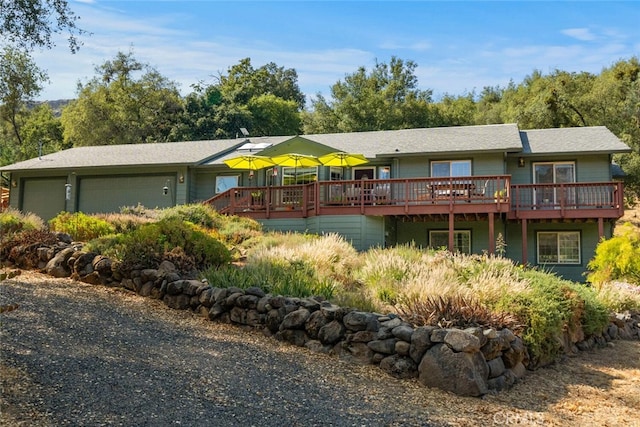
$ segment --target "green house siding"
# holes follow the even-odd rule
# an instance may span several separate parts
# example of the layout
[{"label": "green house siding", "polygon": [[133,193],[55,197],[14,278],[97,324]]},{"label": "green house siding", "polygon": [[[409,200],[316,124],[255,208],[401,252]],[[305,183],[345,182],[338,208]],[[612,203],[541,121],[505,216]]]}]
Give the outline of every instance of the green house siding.
[{"label": "green house siding", "polygon": [[306,233],[316,234],[320,235],[330,233],[336,233],[341,235],[344,239],[352,244],[356,250],[366,250],[372,247],[384,246],[384,221],[383,217],[374,217],[359,215],[351,215],[349,216],[326,216],[297,219],[275,219],[259,220],[265,230],[272,231]]},{"label": "green house siding", "polygon": [[540,162],[559,162],[564,161],[575,162],[576,182],[602,182],[611,180],[611,166],[610,156],[606,154],[600,155],[585,155],[577,156],[557,155],[552,157],[548,156],[544,157],[540,156],[536,157],[523,157],[524,162],[524,166],[520,167],[518,161],[519,157],[509,156],[507,163],[507,173],[512,175],[512,184],[524,184],[533,183],[533,164]]},{"label": "green house siding", "polygon": [[[429,243],[428,237],[430,231],[434,230],[441,231],[448,231],[448,221],[430,221],[428,222],[397,222],[395,226],[396,236],[398,244],[402,244],[413,243],[421,247],[427,247]],[[454,224],[454,230],[459,231],[459,230],[470,231],[471,235],[471,252],[475,254],[481,254],[488,251],[489,247],[489,227],[487,221],[472,222],[459,221]],[[504,224],[500,221],[495,220],[494,231],[496,236],[500,233],[504,234]]]},{"label": "green house siding", "polygon": [[489,175],[504,174],[505,166],[502,153],[492,154],[469,154],[462,154],[440,155],[436,157],[421,156],[417,157],[403,158],[399,159],[397,163],[397,177],[402,178],[407,178],[426,177],[431,176],[430,163],[435,160],[470,160],[471,162],[473,175]]},{"label": "green house siding", "polygon": [[[569,280],[584,282],[585,278],[583,274],[587,269],[587,265],[594,255],[596,247],[599,241],[598,236],[598,222],[580,223],[527,223],[527,264],[538,266],[545,271],[552,271]],[[559,264],[539,263],[537,257],[537,234],[541,231],[576,231],[580,233],[580,264]],[[518,262],[524,261],[522,251],[522,232],[520,223],[512,223],[507,226],[507,240],[506,257]],[[611,223],[606,223],[604,229],[606,239],[611,237],[612,229]]]}]

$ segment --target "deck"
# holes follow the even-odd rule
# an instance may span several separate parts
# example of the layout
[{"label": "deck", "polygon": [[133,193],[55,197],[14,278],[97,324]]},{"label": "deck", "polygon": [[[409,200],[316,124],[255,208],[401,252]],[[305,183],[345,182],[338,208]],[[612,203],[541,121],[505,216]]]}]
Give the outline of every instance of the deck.
[{"label": "deck", "polygon": [[321,181],[305,185],[261,187],[238,187],[217,195],[204,202],[211,205],[221,213],[245,216],[257,219],[286,218],[302,218],[321,215],[359,215],[417,217],[434,219],[454,216],[473,217],[501,214],[512,220],[579,219],[596,219],[619,218],[623,213],[623,199],[622,182],[571,183],[561,184],[510,184],[510,175],[492,175],[443,178],[412,178],[408,179]]}]

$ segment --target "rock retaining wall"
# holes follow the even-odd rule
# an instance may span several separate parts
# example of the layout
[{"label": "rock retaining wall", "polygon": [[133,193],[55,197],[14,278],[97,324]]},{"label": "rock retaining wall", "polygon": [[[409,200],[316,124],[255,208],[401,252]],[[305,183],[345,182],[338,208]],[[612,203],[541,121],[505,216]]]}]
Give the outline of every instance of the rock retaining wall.
[{"label": "rock retaining wall", "polygon": [[[52,247],[26,247],[22,255],[19,248],[11,257],[14,265],[24,268],[37,268],[54,277],[68,277],[92,284],[123,287],[143,296],[161,300],[170,308],[193,311],[210,320],[231,323],[257,329],[279,340],[359,364],[375,364],[390,375],[399,378],[416,378],[422,384],[467,396],[480,396],[492,390],[498,391],[509,387],[532,367],[527,349],[522,340],[508,329],[498,330],[487,328],[450,329],[431,326],[415,327],[393,314],[386,315],[359,311],[334,305],[319,298],[295,298],[271,295],[258,288],[221,287],[197,280],[190,280],[181,278],[172,263],[165,261],[156,269],[133,270],[127,277],[120,277],[114,273],[111,261],[102,255],[83,251],[81,245],[72,243],[68,236],[60,234],[58,244]],[[640,339],[640,315],[615,315],[601,335],[589,337],[576,343],[567,335],[563,336],[565,352],[575,352],[605,345],[612,339]],[[33,265],[33,257],[26,252],[36,250],[38,266]],[[28,265],[22,265],[21,259],[30,260]]]}]

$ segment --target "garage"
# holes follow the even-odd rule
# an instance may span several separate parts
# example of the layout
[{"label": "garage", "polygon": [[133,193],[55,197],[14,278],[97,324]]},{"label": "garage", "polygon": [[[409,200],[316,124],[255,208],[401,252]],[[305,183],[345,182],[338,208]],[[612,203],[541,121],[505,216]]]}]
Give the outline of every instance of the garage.
[{"label": "garage", "polygon": [[66,177],[56,177],[52,178],[37,178],[25,179],[23,182],[21,210],[24,212],[31,212],[39,216],[46,221],[54,217],[61,212],[65,210],[65,191]]},{"label": "garage", "polygon": [[126,176],[113,176],[83,177],[78,179],[78,211],[86,213],[96,213],[119,212],[121,207],[142,205],[148,208],[166,208],[174,205],[176,200],[175,185],[175,175],[130,175]]}]

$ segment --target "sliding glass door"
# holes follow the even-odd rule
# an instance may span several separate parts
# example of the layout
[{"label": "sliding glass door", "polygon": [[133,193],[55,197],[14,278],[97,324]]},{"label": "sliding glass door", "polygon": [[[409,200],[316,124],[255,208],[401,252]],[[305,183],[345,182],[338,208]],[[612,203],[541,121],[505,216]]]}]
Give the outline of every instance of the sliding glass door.
[{"label": "sliding glass door", "polygon": [[[575,162],[540,162],[534,164],[534,184],[550,184],[575,183]],[[537,205],[559,206],[563,200],[563,203],[570,206],[575,204],[575,190],[572,188],[565,188],[563,193],[558,186],[548,186],[535,188],[535,200]]]}]

